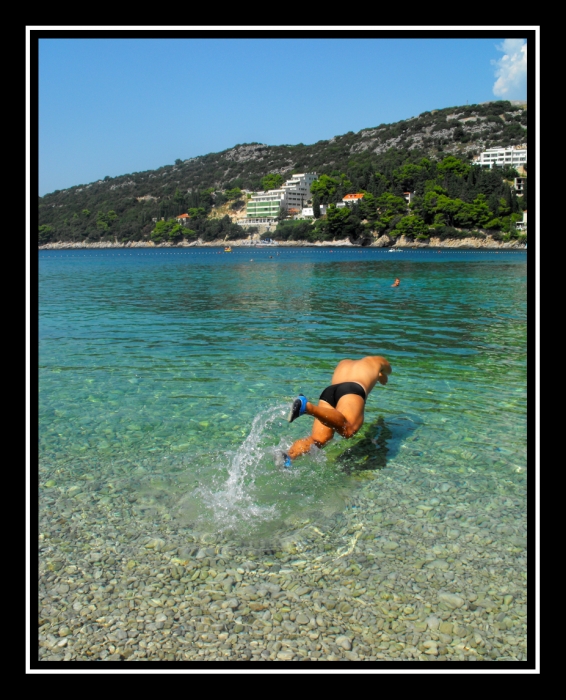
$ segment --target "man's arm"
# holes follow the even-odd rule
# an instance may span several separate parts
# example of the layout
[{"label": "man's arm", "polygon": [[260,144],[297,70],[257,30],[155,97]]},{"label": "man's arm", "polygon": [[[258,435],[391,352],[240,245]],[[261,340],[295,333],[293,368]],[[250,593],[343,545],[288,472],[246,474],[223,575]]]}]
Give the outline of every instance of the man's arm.
[{"label": "man's arm", "polygon": [[392,373],[392,368],[389,362],[384,358],[378,355],[377,359],[380,365],[378,376],[378,380],[381,385],[386,385],[388,381],[388,376]]}]

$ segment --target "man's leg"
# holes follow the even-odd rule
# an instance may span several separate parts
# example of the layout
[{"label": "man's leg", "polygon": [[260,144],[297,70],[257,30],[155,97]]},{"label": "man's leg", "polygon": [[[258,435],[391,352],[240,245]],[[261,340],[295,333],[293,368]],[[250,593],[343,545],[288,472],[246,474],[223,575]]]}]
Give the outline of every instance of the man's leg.
[{"label": "man's leg", "polygon": [[307,401],[306,408],[306,413],[313,416],[324,425],[336,431],[344,438],[350,438],[359,430],[363,423],[364,415],[364,407],[365,403],[362,397],[355,394],[346,394],[339,399],[336,408],[324,401],[320,401],[317,407]]},{"label": "man's leg", "polygon": [[[294,442],[287,452],[288,456],[293,459],[309,451],[313,444],[320,448],[321,447],[331,440],[334,434],[334,430],[326,426],[318,420],[316,418],[313,424],[311,435],[309,437],[300,439]],[[331,408],[329,404],[327,405]]]},{"label": "man's leg", "polygon": [[352,437],[363,424],[363,411],[365,402],[361,397],[353,394],[349,394],[342,397],[335,408],[325,401],[321,400],[317,406],[307,401],[306,406],[306,413],[315,417],[311,436],[296,441],[287,452],[288,456],[293,459],[309,451],[313,444],[321,447],[333,437],[335,431],[345,438]]}]

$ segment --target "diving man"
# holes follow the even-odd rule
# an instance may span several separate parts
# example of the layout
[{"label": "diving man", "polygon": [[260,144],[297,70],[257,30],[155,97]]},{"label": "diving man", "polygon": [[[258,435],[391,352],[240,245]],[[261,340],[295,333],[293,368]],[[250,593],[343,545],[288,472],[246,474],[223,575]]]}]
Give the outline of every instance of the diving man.
[{"label": "diving man", "polygon": [[315,418],[310,436],[296,441],[282,456],[284,467],[290,467],[292,460],[305,453],[314,445],[320,448],[330,441],[337,431],[343,438],[349,438],[356,434],[363,424],[365,403],[369,394],[377,382],[385,386],[392,371],[390,363],[382,356],[368,356],[358,360],[345,359],[338,363],[332,377],[332,383],[321,394],[317,405],[311,404],[303,394],[294,400],[287,421],[292,422],[301,415],[308,414]]}]

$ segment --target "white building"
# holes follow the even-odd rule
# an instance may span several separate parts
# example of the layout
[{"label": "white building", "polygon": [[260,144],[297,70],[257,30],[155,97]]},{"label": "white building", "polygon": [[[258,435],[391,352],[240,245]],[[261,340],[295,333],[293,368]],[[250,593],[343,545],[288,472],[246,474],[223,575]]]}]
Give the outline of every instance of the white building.
[{"label": "white building", "polygon": [[491,168],[495,165],[500,166],[511,166],[515,167],[524,166],[527,162],[527,148],[508,147],[506,148],[490,148],[485,151],[475,160],[475,164],[485,167]]},{"label": "white building", "polygon": [[297,174],[293,176],[282,186],[282,190],[286,193],[285,198],[285,205],[288,209],[295,208],[301,211],[305,205],[311,198],[310,190],[312,184],[317,178],[316,173],[306,173],[304,174]]},{"label": "white building", "polygon": [[[313,207],[309,206],[310,207],[303,207],[301,213],[297,218],[313,218],[314,214]],[[320,204],[320,215],[326,215],[327,211],[327,206],[329,205],[324,204]]]},{"label": "white building", "polygon": [[522,222],[517,222],[516,225],[516,229],[518,230],[522,230],[526,231],[527,229],[527,210],[523,210],[523,218]]},{"label": "white building", "polygon": [[291,213],[299,213],[311,197],[310,192],[311,185],[317,178],[317,173],[307,173],[293,175],[280,189],[254,193],[247,202],[246,219],[239,221],[239,225],[249,225],[271,223],[275,221],[283,207]]}]

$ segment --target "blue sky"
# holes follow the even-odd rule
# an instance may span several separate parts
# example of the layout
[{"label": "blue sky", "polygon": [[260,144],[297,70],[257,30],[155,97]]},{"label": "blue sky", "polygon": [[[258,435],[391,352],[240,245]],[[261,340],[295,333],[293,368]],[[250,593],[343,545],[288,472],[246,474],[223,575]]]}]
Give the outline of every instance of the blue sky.
[{"label": "blue sky", "polygon": [[151,170],[175,161],[227,149],[239,143],[308,144],[352,131],[409,118],[427,110],[502,99],[526,100],[526,39],[508,39],[495,33],[489,38],[424,38],[242,39],[178,39],[70,38],[39,39],[39,194],[137,171]]}]

